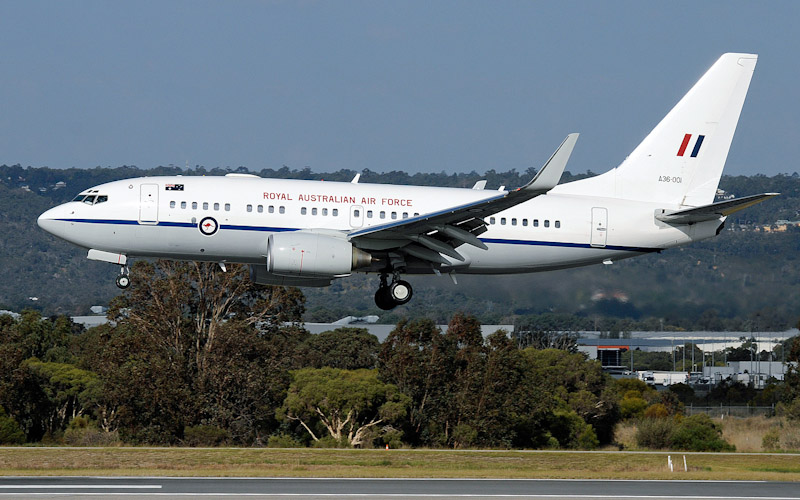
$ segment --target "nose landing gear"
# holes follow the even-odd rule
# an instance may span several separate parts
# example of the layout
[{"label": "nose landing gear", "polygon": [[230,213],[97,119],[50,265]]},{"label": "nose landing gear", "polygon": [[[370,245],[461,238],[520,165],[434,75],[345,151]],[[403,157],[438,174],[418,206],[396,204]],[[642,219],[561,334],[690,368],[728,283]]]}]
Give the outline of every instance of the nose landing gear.
[{"label": "nose landing gear", "polygon": [[380,278],[381,283],[375,295],[375,303],[381,309],[386,310],[390,310],[399,305],[406,304],[412,298],[413,292],[411,285],[407,281],[401,280],[397,274],[394,275],[391,283],[387,284],[388,275],[384,273]]},{"label": "nose landing gear", "polygon": [[120,274],[116,277],[116,286],[121,289],[127,289],[130,285],[129,269],[125,266],[121,266],[120,270]]}]

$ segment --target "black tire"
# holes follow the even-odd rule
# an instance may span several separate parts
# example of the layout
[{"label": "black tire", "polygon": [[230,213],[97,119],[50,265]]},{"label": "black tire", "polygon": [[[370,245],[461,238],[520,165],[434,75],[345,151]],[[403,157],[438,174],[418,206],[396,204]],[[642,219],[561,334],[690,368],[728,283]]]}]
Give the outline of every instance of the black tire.
[{"label": "black tire", "polygon": [[129,287],[130,285],[130,279],[128,275],[119,275],[116,279],[116,286],[121,289],[125,289]]},{"label": "black tire", "polygon": [[378,307],[383,310],[390,310],[397,306],[397,304],[391,297],[389,291],[389,287],[380,287],[375,294],[375,302]]},{"label": "black tire", "polygon": [[389,294],[392,301],[397,305],[402,305],[408,303],[411,299],[413,295],[413,290],[410,284],[407,281],[401,280],[396,281],[389,286]]}]

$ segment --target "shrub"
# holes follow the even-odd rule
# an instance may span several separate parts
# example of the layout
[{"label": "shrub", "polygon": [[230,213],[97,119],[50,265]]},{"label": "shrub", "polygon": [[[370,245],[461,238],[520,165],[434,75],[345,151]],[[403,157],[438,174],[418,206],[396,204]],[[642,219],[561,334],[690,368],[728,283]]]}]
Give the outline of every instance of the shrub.
[{"label": "shrub", "polygon": [[660,403],[656,403],[646,408],[643,415],[647,418],[663,418],[667,417],[671,414],[668,409],[664,404]]},{"label": "shrub", "polygon": [[96,421],[92,420],[87,416],[78,416],[71,420],[63,436],[64,443],[71,446],[110,446],[119,444],[119,436],[117,432],[106,432],[98,428]]},{"label": "shrub", "polygon": [[477,439],[478,435],[478,431],[468,424],[459,424],[454,428],[452,439],[454,448],[465,448],[471,446]]},{"label": "shrub", "polygon": [[644,399],[638,396],[631,396],[627,393],[620,403],[619,402],[620,414],[623,419],[632,418],[640,418],[643,414],[648,405]]},{"label": "shrub", "polygon": [[2,408],[0,408],[0,444],[21,444],[25,442],[25,435],[17,422],[12,417],[8,416]]},{"label": "shrub", "polygon": [[571,410],[557,410],[553,412],[552,421],[550,427],[550,432],[557,442],[560,448],[565,449],[593,449],[599,447],[599,441],[593,427],[585,422],[578,414]]},{"label": "shrub", "polygon": [[762,439],[762,448],[766,451],[779,451],[781,448],[780,444],[780,440],[781,436],[778,428],[773,428],[766,433],[764,435]]},{"label": "shrub", "polygon": [[672,437],[672,442],[674,447],[680,449],[690,451],[734,451],[735,447],[730,444],[723,439],[721,427],[713,422],[709,416],[705,414],[697,414],[683,420],[674,433]]},{"label": "shrub", "polygon": [[227,430],[211,425],[198,425],[184,428],[184,443],[189,446],[219,446],[225,444],[229,439],[229,434]]},{"label": "shrub", "polygon": [[267,443],[267,447],[272,448],[299,448],[304,446],[303,444],[292,436],[288,434],[279,434],[270,436]]},{"label": "shrub", "polygon": [[403,431],[399,429],[395,428],[391,426],[385,426],[382,432],[382,438],[383,444],[388,445],[393,449],[398,449],[404,446],[402,439],[403,435]]},{"label": "shrub", "polygon": [[639,421],[635,437],[637,445],[642,448],[659,449],[666,449],[672,447],[672,438],[676,428],[676,424],[673,419],[663,418],[646,418]]}]

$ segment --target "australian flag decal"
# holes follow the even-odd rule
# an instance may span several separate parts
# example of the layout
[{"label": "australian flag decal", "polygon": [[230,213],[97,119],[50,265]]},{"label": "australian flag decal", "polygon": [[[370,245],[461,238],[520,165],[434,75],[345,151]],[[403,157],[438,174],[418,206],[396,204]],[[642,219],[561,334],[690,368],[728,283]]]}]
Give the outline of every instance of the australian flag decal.
[{"label": "australian flag decal", "polygon": [[165,186],[165,190],[168,191],[184,191],[184,185],[182,184],[166,184]]},{"label": "australian flag decal", "polygon": [[[690,143],[692,138],[692,134],[685,134],[685,135],[678,151],[677,156],[683,157]],[[705,137],[704,135],[698,135],[696,141],[692,150],[691,151],[690,157],[697,157]]]}]

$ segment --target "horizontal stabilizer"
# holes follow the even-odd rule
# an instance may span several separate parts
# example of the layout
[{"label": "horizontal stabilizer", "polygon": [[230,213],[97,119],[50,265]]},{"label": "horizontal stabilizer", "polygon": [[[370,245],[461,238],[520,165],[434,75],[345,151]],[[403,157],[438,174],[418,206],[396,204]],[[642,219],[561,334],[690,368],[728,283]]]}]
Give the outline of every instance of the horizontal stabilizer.
[{"label": "horizontal stabilizer", "polygon": [[661,221],[672,224],[688,224],[714,220],[718,219],[747,208],[779,194],[780,193],[764,193],[745,197],[718,202],[699,207],[672,212],[663,209],[657,211],[655,218]]}]

